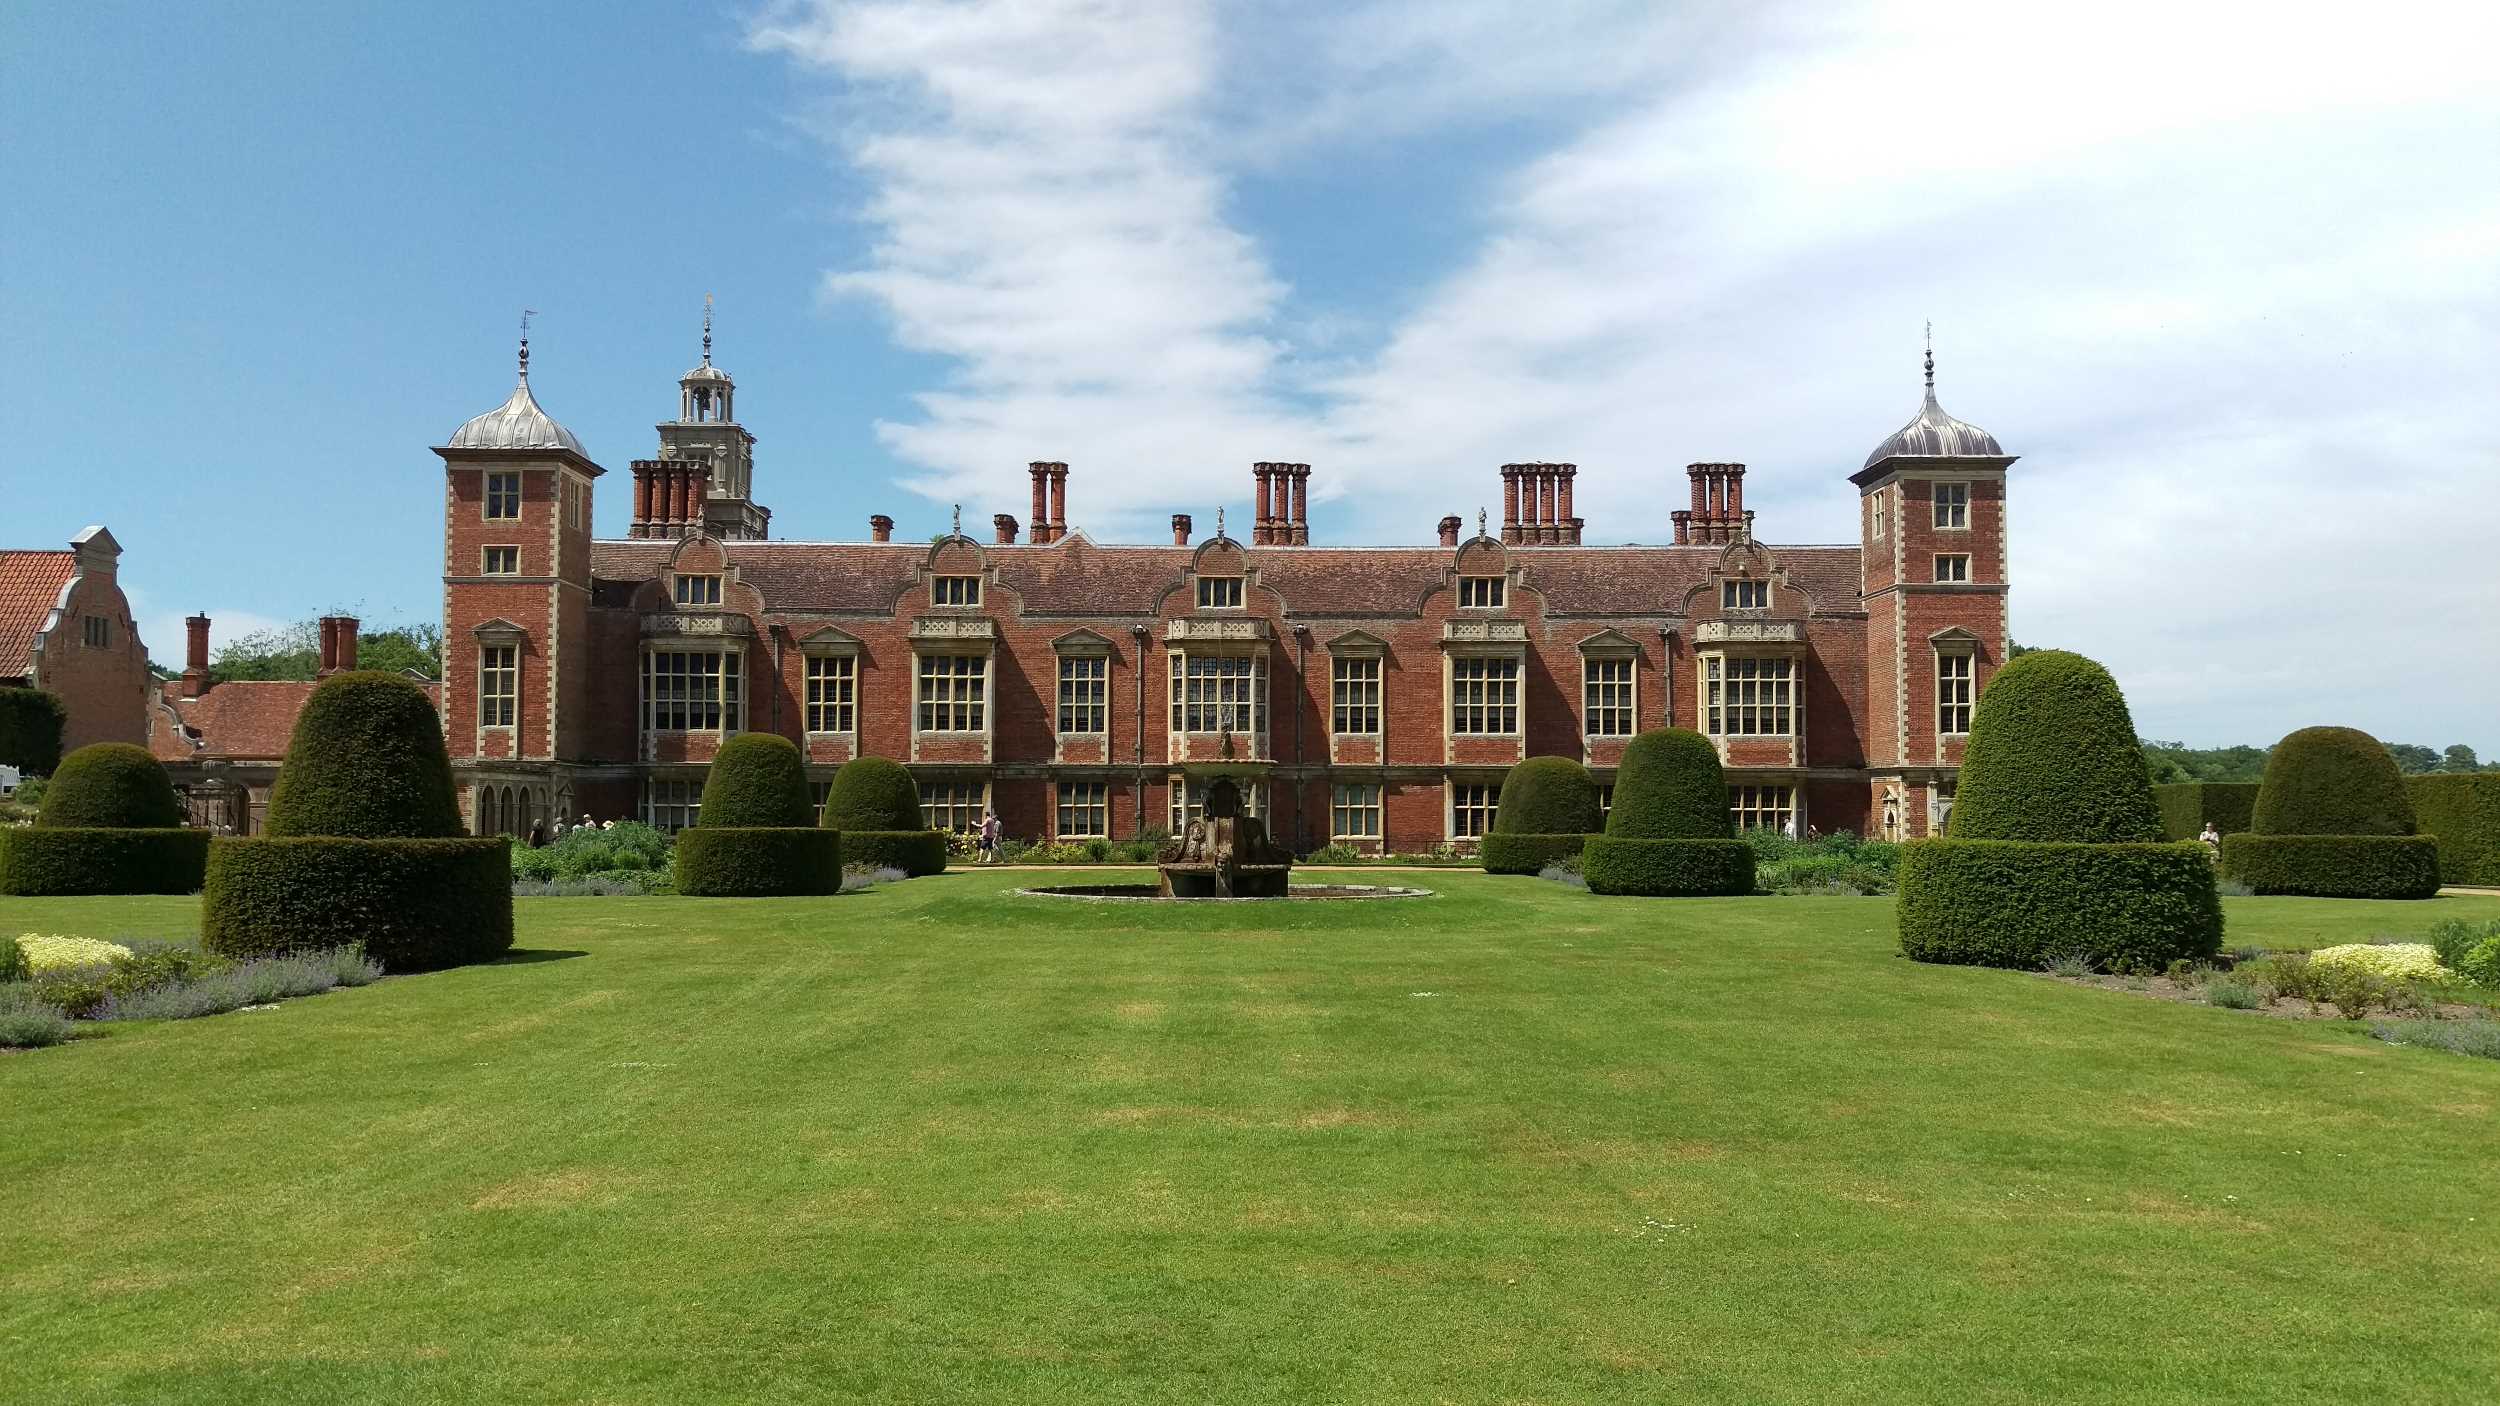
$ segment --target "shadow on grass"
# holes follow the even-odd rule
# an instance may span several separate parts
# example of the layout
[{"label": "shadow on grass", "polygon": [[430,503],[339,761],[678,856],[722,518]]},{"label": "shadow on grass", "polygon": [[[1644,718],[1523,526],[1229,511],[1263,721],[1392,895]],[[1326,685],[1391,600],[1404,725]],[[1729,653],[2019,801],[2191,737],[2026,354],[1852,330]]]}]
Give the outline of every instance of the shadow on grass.
[{"label": "shadow on grass", "polygon": [[516,949],[488,964],[493,965],[512,965],[542,963],[589,956],[586,951],[567,949]]}]

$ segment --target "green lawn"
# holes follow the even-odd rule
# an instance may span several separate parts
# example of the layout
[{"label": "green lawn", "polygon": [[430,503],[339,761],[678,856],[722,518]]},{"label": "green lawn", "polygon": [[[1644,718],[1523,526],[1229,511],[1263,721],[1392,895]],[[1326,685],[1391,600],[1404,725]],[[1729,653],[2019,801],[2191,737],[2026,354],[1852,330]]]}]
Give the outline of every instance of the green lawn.
[{"label": "green lawn", "polygon": [[[0,1058],[0,1401],[45,1402],[1545,1401],[2442,1401],[2488,1400],[2500,1360],[2500,1064],[2381,1044],[2342,1023],[2269,1020],[1993,971],[1920,967],[1894,956],[1886,899],[1602,900],[1536,880],[1417,874],[1440,898],[1390,903],[1164,909],[1002,898],[1010,876],[960,873],[832,900],[526,899],[516,959]],[[2229,941],[2293,945],[2421,930],[2439,913],[2500,913],[2500,899],[2404,904],[2234,899]],[[0,900],[0,930],[180,936],[196,923],[192,899]]]}]

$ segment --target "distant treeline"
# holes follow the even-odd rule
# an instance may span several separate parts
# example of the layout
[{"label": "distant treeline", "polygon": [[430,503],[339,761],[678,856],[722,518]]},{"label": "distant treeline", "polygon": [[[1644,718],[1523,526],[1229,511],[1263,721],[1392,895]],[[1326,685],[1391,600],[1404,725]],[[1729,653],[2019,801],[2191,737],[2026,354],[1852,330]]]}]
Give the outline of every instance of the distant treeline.
[{"label": "distant treeline", "polygon": [[[2254,782],[2262,780],[2270,748],[2245,745],[2207,749],[2190,748],[2181,742],[2139,739],[2154,784],[2182,782]],[[2416,744],[2385,744],[2403,774],[2451,773],[2500,770],[2500,763],[2480,763],[2472,746],[2457,743],[2442,750]]]}]

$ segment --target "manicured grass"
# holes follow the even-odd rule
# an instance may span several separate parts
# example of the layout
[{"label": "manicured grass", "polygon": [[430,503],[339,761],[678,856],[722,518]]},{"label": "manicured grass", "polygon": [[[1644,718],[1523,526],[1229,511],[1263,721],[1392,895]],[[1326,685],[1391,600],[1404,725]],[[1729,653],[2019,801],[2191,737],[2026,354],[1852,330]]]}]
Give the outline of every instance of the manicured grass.
[{"label": "manicured grass", "polygon": [[[1605,900],[1534,879],[1417,875],[1441,897],[1396,903],[1163,908],[1004,898],[1027,875],[957,873],[835,899],[527,899],[515,959],[0,1058],[0,1399],[12,1402],[1582,1401],[2473,1401],[2500,1373],[2499,1063],[2373,1042],[2360,1025],[2269,1020],[1995,971],[1917,966],[1894,955],[1889,899]],[[2354,940],[2500,904],[2463,898],[2409,904],[2231,900],[2231,942]],[[177,937],[197,922],[192,899],[0,900],[0,930]]]}]

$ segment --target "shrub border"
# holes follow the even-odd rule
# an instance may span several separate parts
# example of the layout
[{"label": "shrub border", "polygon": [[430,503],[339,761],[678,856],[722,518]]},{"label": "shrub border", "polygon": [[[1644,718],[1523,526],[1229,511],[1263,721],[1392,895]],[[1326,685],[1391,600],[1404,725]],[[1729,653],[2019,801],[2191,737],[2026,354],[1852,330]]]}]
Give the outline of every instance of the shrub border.
[{"label": "shrub border", "polygon": [[818,827],[706,827],[699,824],[676,835],[672,870],[679,895],[691,897],[744,897],[821,896],[840,892],[843,870],[843,833]]},{"label": "shrub border", "polygon": [[1485,873],[1535,875],[1557,860],[1583,853],[1585,845],[1597,836],[1584,833],[1517,833],[1489,831],[1480,838],[1479,857]]},{"label": "shrub border", "polygon": [[2106,844],[1937,838],[1907,842],[1901,856],[1897,910],[1900,950],[1915,961],[2035,969],[2051,957],[2075,952],[2107,968],[2122,964],[2159,969],[2173,959],[2208,960],[2219,950],[2224,926],[2210,856],[2194,841]]},{"label": "shrub border", "polygon": [[2406,778],[2420,831],[2434,836],[2439,846],[2441,879],[2444,883],[2500,887],[2500,772],[2461,774],[2426,774]]},{"label": "shrub border", "polygon": [[216,839],[209,847],[202,915],[202,948],[228,956],[246,957],[357,944],[392,973],[436,969],[498,958],[513,944],[510,845],[504,838],[261,837]]},{"label": "shrub border", "polygon": [[1756,863],[1751,845],[1740,839],[1665,839],[1631,838],[1608,834],[1588,836],[1582,851],[1583,875],[1593,893],[1648,897],[1748,895],[1754,893]]},{"label": "shrub border", "polygon": [[842,830],[841,860],[844,867],[887,867],[900,870],[908,877],[921,877],[944,872],[948,864],[948,835],[942,830]]},{"label": "shrub border", "polygon": [[2226,876],[2252,887],[2258,894],[2348,898],[2415,899],[2435,897],[2440,885],[2440,849],[2435,835],[2280,835],[2250,833],[2228,836],[2223,841],[2222,868]]},{"label": "shrub border", "polygon": [[134,894],[191,894],[203,888],[210,838],[208,831],[179,828],[30,827],[0,829],[0,894],[16,896],[56,896]]},{"label": "shrub border", "polygon": [[2198,840],[2204,823],[2211,821],[2224,836],[2249,831],[2261,782],[2186,782],[2157,785],[2151,789],[2168,840]]}]

